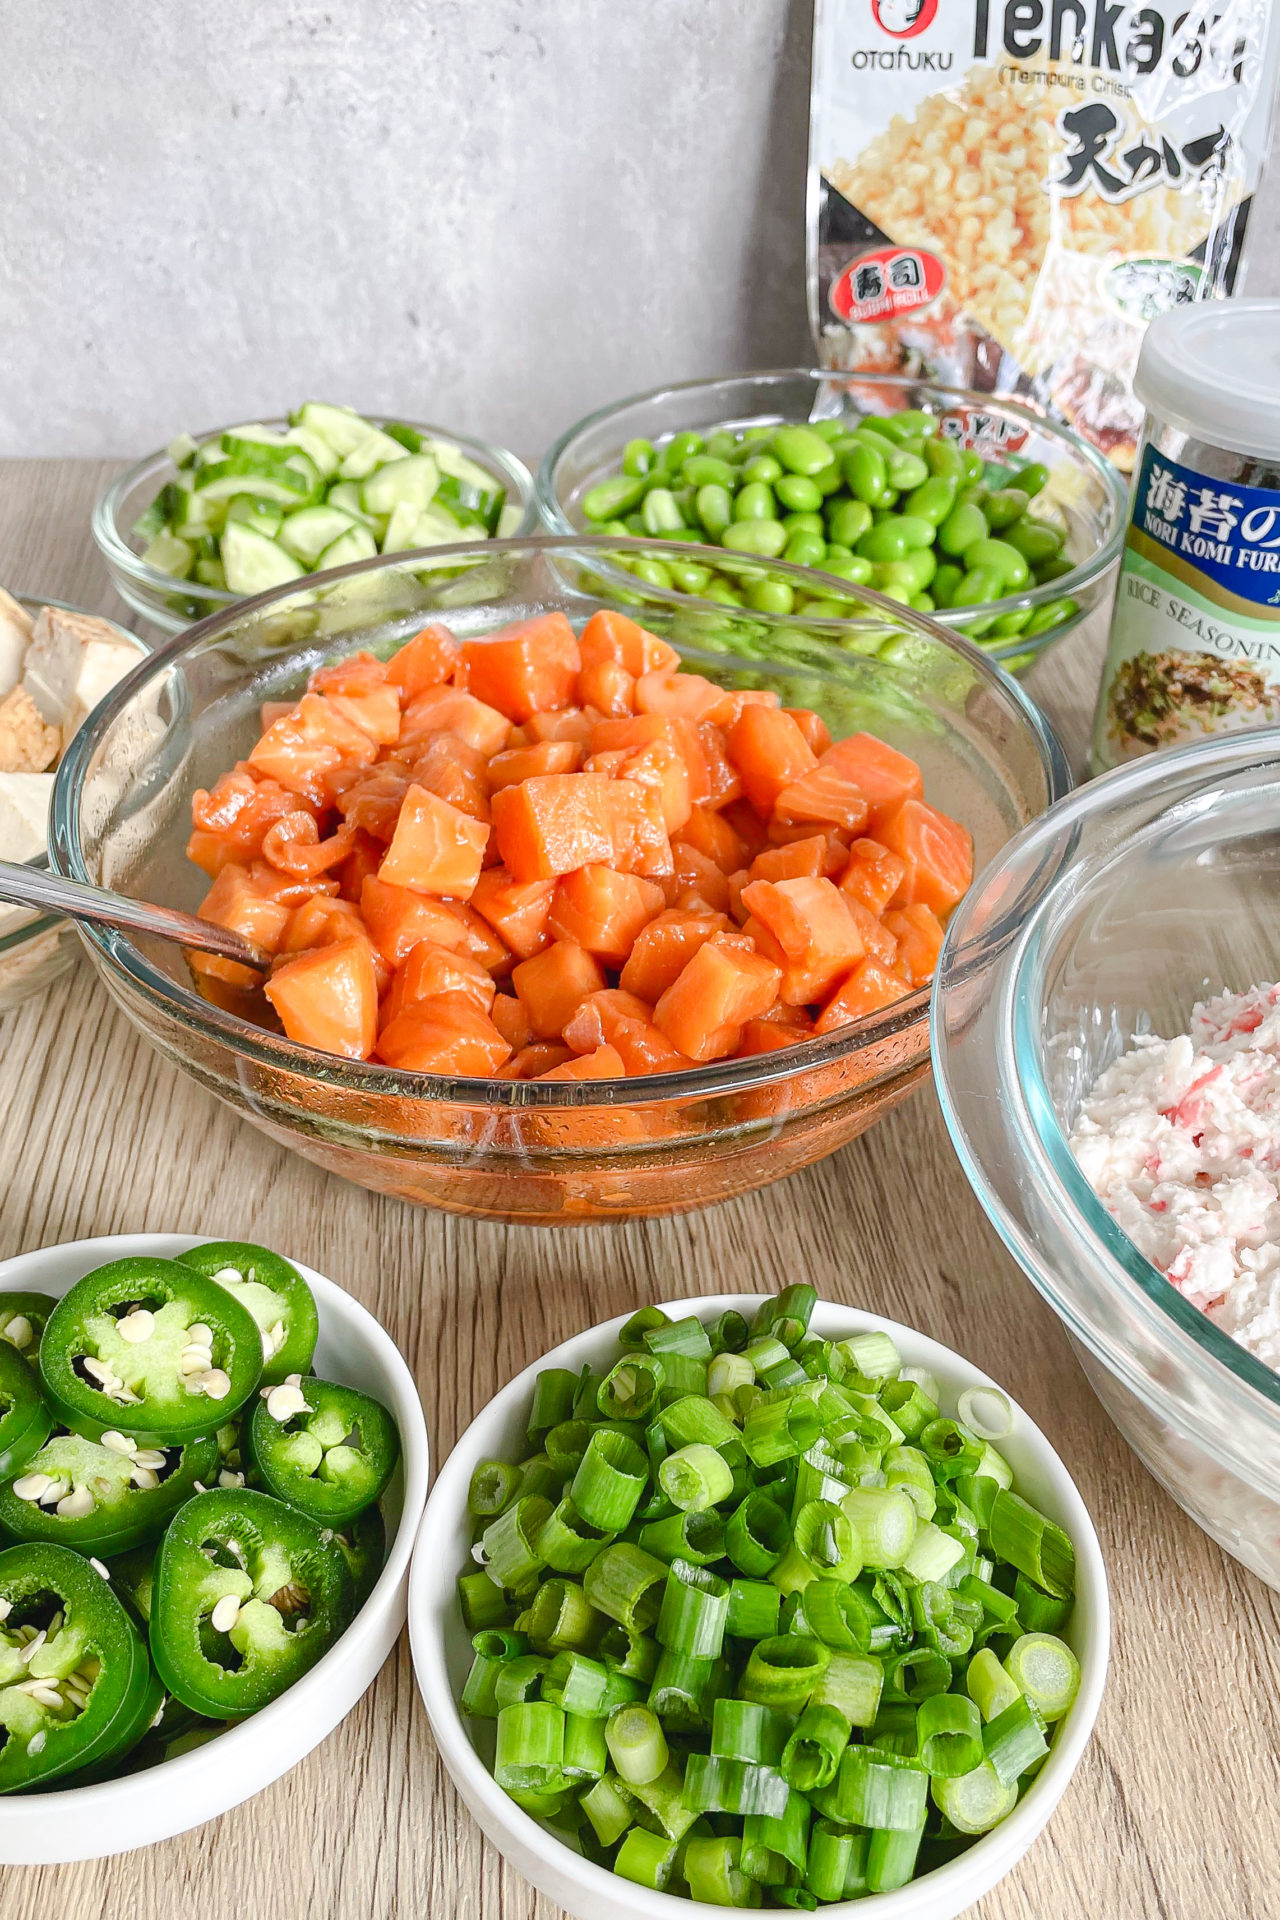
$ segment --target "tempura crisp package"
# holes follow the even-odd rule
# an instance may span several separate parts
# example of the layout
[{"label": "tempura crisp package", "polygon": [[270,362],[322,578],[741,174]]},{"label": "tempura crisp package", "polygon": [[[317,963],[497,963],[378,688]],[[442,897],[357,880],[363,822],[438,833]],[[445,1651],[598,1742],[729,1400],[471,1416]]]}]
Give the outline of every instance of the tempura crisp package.
[{"label": "tempura crisp package", "polygon": [[1140,5],[1124,0],[817,0],[810,161],[808,284],[812,327],[822,363],[843,369],[908,374],[991,392],[1023,394],[1072,424],[1127,471],[1132,465],[1143,420],[1131,385],[1145,325],[1169,306],[1228,295],[1236,287],[1250,202],[1265,154],[1280,35],[1278,0],[1166,0]]}]

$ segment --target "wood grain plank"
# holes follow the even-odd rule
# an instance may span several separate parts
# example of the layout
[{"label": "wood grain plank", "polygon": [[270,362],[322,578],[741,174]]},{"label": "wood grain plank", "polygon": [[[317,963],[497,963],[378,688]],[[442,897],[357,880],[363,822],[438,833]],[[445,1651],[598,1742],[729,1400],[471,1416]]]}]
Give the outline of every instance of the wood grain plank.
[{"label": "wood grain plank", "polygon": [[[404,1349],[422,1393],[436,1461],[498,1385],[548,1347],[588,1323],[647,1301],[809,1278],[825,1296],[903,1319],[965,1352],[1001,1380],[1053,1437],[1096,1519],[1112,1573],[1117,1636],[1111,1682],[1095,1739],[1058,1813],[1028,1858],[972,1912],[987,1920],[1090,1914],[1110,1920],[1269,1920],[1277,1911],[1274,1847],[1280,1798],[1280,1600],[1221,1554],[1148,1477],[1095,1402],[1057,1321],[1014,1269],[967,1189],[928,1087],[842,1154],[783,1183],[700,1215],[572,1230],[518,1229],[430,1213],[347,1186],[265,1140],[154,1053],[115,1009],[84,966],[0,1023],[0,1254],[98,1233],[153,1229],[248,1235],[305,1257],[371,1306]],[[261,1920],[557,1919],[481,1837],[452,1790],[429,1736],[403,1642],[364,1700],[323,1746],[261,1796],[190,1835],[116,1860],[0,1875],[0,1920],[167,1920],[177,1910]],[[0,577],[119,613],[88,537],[88,510],[107,469],[99,463],[0,462]],[[1052,714],[1077,769],[1083,765],[1102,637],[1098,618],[1037,667],[1027,684]]]}]

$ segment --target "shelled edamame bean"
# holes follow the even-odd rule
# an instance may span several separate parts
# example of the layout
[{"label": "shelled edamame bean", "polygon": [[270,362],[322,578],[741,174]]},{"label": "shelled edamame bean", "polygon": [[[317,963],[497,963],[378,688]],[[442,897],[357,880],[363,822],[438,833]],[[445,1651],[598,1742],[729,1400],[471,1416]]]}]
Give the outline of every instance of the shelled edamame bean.
[{"label": "shelled edamame bean", "polygon": [[[1071,571],[1063,527],[1032,511],[1032,502],[1048,482],[1048,470],[1038,462],[997,465],[941,434],[939,417],[911,408],[886,417],[842,418],[674,434],[660,446],[641,438],[626,444],[620,471],[590,489],[581,502],[585,520],[598,532],[718,545],[734,556],[719,568],[651,556],[629,563],[639,579],[759,613],[840,615],[849,603],[826,583],[807,596],[789,577],[769,573],[767,563],[778,559],[819,570],[853,588],[868,587],[922,612],[965,613],[1050,583]],[[1065,595],[1031,608],[959,622],[967,636],[995,645],[1036,639],[1073,619],[1079,604]]]}]

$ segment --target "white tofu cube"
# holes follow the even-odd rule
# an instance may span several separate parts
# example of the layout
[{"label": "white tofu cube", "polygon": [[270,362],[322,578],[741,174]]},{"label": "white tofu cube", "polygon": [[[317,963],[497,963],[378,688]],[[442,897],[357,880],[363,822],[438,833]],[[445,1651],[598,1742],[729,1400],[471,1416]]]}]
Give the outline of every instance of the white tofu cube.
[{"label": "white tofu cube", "polygon": [[0,588],[0,699],[8,694],[21,680],[26,652],[32,635],[33,617],[23,606],[4,590]]},{"label": "white tofu cube", "polygon": [[55,776],[48,773],[0,773],[0,858],[14,862],[24,862],[43,855],[47,850],[48,818]]}]

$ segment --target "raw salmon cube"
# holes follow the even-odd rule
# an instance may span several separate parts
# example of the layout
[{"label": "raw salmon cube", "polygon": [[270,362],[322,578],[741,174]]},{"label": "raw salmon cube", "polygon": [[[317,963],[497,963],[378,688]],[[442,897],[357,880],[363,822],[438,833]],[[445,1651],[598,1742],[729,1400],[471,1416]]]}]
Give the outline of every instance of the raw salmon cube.
[{"label": "raw salmon cube", "polygon": [[392,840],[377,875],[384,883],[434,895],[467,898],[472,893],[482,868],[490,828],[422,787],[411,784],[405,795]]}]

